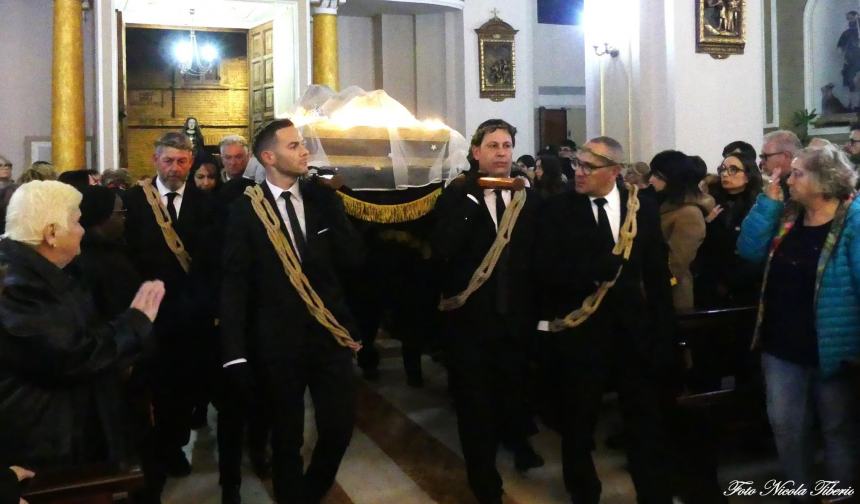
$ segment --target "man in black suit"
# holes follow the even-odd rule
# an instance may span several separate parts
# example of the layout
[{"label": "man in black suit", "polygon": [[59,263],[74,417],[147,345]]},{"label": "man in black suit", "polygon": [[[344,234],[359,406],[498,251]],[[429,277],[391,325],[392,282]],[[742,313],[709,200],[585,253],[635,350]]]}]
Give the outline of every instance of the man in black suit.
[{"label": "man in black suit", "polygon": [[[457,413],[459,433],[471,489],[481,504],[502,503],[502,481],[495,465],[497,447],[504,437],[514,442],[515,450],[531,459],[523,470],[543,464],[526,441],[529,421],[524,404],[524,370],[525,336],[531,332],[536,318],[532,310],[531,261],[536,234],[538,200],[536,195],[525,188],[525,201],[511,232],[510,242],[505,246],[489,278],[460,307],[444,308],[446,359]],[[505,213],[513,211],[516,192],[509,189],[485,189],[479,186],[479,177],[509,177],[516,129],[504,121],[495,119],[484,122],[472,138],[471,151],[476,169],[454,181],[444,190],[435,207],[437,222],[432,241],[434,255],[440,262],[443,299],[449,299],[463,291],[495,241]]]},{"label": "man in black suit", "polygon": [[[153,357],[137,367],[136,372],[150,388],[154,422],[152,436],[146,443],[144,461],[155,493],[160,492],[157,473],[163,471],[172,476],[183,476],[190,473],[191,468],[181,449],[188,442],[196,381],[205,369],[197,355],[201,348],[211,347],[215,342],[206,339],[211,337],[217,300],[211,289],[218,265],[214,239],[215,212],[210,197],[186,182],[193,160],[191,143],[182,133],[167,133],[156,142],[153,160],[157,173],[149,187],[137,186],[127,191],[124,197],[127,212],[125,235],[131,259],[144,279],[163,279],[167,292],[154,326],[157,348]],[[185,253],[174,243],[177,236]]]},{"label": "man in black suit", "polygon": [[[339,196],[319,182],[300,179],[307,173],[308,152],[297,128],[288,120],[275,120],[261,130],[254,141],[254,154],[266,167],[266,180],[255,189],[258,201],[243,195],[231,208],[224,246],[221,329],[225,372],[239,394],[249,396],[253,376],[257,378],[272,415],[273,481],[276,501],[282,504],[318,503],[332,486],[338,467],[351,438],[354,421],[355,392],[352,356],[360,346],[343,333],[359,334],[345,303],[339,272],[360,266],[364,255],[360,237],[348,221]],[[318,438],[308,470],[303,473],[302,453],[304,418],[304,393],[309,388],[315,409]],[[309,285],[331,317],[323,324],[310,306],[292,283],[300,276],[306,277],[305,293]],[[267,204],[276,216],[276,222],[260,217]],[[286,268],[284,261],[294,266],[289,251],[298,262],[298,270]],[[264,219],[272,226],[268,233]]]},{"label": "man in black suit", "polygon": [[[673,312],[666,246],[663,242],[657,206],[651,199],[642,198],[636,218],[638,228],[629,259],[612,253],[629,211],[627,207],[630,193],[616,184],[623,157],[622,146],[612,138],[600,137],[589,141],[575,156],[575,192],[559,195],[549,200],[543,208],[536,258],[536,270],[548,304],[544,313],[557,321],[579,308],[601,283],[613,280],[620,269],[621,273],[595,312],[577,327],[560,326],[549,340],[562,361],[562,451],[565,486],[576,504],[598,504],[602,487],[592,462],[593,434],[605,385],[612,379],[617,385],[625,427],[629,465],[640,503],[672,503],[667,483],[665,446],[658,404],[657,378],[670,370],[673,353]],[[539,329],[548,329],[546,321],[539,323]]]}]

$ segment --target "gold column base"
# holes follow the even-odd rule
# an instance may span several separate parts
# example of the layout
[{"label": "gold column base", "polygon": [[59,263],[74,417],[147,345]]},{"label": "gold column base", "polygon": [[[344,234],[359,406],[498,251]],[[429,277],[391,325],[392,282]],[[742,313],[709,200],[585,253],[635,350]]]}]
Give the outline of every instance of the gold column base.
[{"label": "gold column base", "polygon": [[54,0],[52,91],[52,161],[58,172],[82,169],[86,169],[85,144],[84,89],[82,20],[81,0]]},{"label": "gold column base", "polygon": [[339,87],[338,51],[337,16],[333,14],[313,14],[313,83],[327,86],[336,92]]}]

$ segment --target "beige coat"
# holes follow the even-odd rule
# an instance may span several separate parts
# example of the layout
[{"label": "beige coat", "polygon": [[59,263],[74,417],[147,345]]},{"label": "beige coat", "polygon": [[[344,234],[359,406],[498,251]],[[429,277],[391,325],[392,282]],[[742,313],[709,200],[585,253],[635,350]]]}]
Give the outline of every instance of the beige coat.
[{"label": "beige coat", "polygon": [[661,205],[661,228],[669,249],[669,264],[670,270],[677,282],[673,289],[673,298],[675,309],[679,311],[691,310],[694,306],[693,287],[693,279],[690,269],[690,265],[695,258],[699,247],[705,238],[706,230],[705,216],[715,207],[715,201],[711,196],[703,194],[697,198],[691,198],[680,204],[666,202]]}]

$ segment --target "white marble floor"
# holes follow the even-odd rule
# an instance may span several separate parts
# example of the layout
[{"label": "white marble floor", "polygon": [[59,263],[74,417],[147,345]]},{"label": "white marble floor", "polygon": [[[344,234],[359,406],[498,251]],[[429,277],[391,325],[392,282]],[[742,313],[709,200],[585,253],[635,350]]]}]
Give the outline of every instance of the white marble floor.
[{"label": "white marble floor", "polygon": [[[390,426],[368,425],[359,421],[337,478],[338,496],[327,499],[330,503],[379,504],[428,504],[436,502],[470,503],[444,498],[447,488],[439,488],[446,474],[453,477],[451,485],[462,487],[464,479],[460,476],[462,460],[456,428],[456,420],[446,388],[445,374],[441,366],[425,356],[424,363],[425,388],[417,389],[406,386],[401,362],[393,348],[389,348],[381,365],[381,379],[371,384],[362,380],[359,407],[382,411],[399,419]],[[543,428],[532,440],[536,450],[547,460],[544,467],[521,474],[514,469],[512,457],[502,449],[499,453],[498,464],[509,503],[524,504],[560,504],[570,502],[562,483],[559,436]],[[189,477],[170,481],[165,491],[164,503],[216,504],[220,502],[214,429],[217,413],[210,408],[209,426],[195,432],[186,450],[192,460],[193,472]],[[635,500],[632,483],[625,469],[626,461],[622,452],[608,449],[601,444],[609,428],[618,422],[610,400],[596,437],[600,445],[595,454],[598,471],[603,483],[602,504],[633,504]],[[765,454],[758,458],[740,460],[721,468],[721,481],[726,482],[732,479],[766,478],[778,471],[773,457]],[[242,490],[243,501],[247,504],[266,504],[271,502],[271,482],[262,483],[252,474],[246,460]],[[306,419],[306,456],[314,440],[312,410],[309,406]],[[787,499],[731,498],[731,504],[746,502],[767,503],[787,502]],[[398,445],[414,439],[417,453]],[[381,345],[395,347],[397,342],[385,341]],[[446,455],[436,461],[433,454]],[[386,439],[387,431],[395,437]]]}]

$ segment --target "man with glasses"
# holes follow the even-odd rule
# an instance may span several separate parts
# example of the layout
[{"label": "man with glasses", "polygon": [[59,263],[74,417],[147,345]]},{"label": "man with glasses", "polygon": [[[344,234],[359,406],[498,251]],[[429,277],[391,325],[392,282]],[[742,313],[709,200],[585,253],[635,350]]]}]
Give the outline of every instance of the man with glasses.
[{"label": "man with glasses", "polygon": [[[669,375],[674,358],[672,297],[667,251],[661,230],[657,203],[650,198],[639,198],[640,208],[630,218],[636,220],[637,227],[629,259],[612,251],[616,244],[627,242],[622,230],[629,213],[630,190],[617,186],[616,179],[622,168],[624,153],[620,144],[609,136],[589,140],[575,156],[575,192],[562,194],[546,202],[543,209],[536,250],[536,271],[540,289],[547,304],[544,313],[551,319],[540,323],[538,329],[551,331],[549,350],[558,356],[562,412],[561,429],[564,484],[574,503],[595,504],[599,502],[602,487],[592,459],[593,435],[601,407],[603,392],[610,383],[616,384],[624,420],[630,470],[640,502],[670,504],[672,499],[668,483],[666,444],[659,408],[657,377]],[[608,290],[594,312],[576,325],[569,321],[593,294],[608,286]]]},{"label": "man with glasses", "polygon": [[784,201],[789,200],[789,194],[787,181],[791,170],[791,162],[796,154],[803,148],[802,144],[794,132],[786,130],[779,130],[764,135],[763,144],[759,157],[760,161],[759,165],[763,174],[771,178],[779,177],[781,186],[783,190]]},{"label": "man with glasses", "polygon": [[849,139],[842,148],[848,154],[851,161],[855,166],[860,165],[860,123],[856,122],[850,125]]}]

